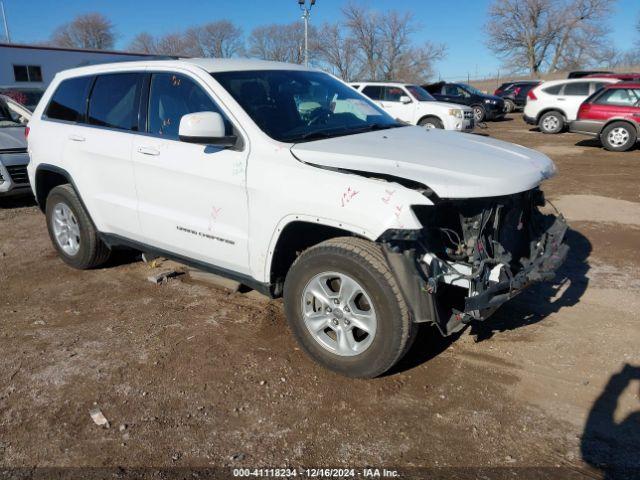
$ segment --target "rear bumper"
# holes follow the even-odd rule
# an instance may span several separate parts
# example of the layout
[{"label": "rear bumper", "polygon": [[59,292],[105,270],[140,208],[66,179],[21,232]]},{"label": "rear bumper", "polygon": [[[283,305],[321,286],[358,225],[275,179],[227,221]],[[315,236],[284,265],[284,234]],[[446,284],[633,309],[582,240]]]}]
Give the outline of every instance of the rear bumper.
[{"label": "rear bumper", "polygon": [[569,131],[573,133],[577,133],[594,136],[598,136],[601,132],[605,122],[598,121],[588,120],[576,120],[569,123]]}]

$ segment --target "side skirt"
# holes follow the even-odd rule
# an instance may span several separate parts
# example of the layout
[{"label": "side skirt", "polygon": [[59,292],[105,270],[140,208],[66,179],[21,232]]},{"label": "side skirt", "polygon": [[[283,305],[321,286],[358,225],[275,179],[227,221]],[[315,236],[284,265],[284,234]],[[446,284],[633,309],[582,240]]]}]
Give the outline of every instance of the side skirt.
[{"label": "side skirt", "polygon": [[160,256],[198,269],[236,281],[271,298],[275,298],[272,291],[271,284],[260,282],[250,276],[239,274],[236,272],[218,267],[214,265],[196,260],[135,241],[113,234],[99,233],[100,238],[109,248],[120,246],[126,247]]}]

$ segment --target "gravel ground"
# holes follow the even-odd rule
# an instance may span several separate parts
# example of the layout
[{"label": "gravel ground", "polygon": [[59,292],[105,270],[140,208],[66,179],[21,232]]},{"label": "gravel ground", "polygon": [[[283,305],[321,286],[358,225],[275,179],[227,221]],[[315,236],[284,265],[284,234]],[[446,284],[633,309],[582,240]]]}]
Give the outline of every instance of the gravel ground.
[{"label": "gravel ground", "polygon": [[[551,136],[536,132],[515,115],[478,132],[538,149],[555,159],[560,174],[546,184],[547,197],[558,202],[570,221],[571,255],[554,284],[535,287],[502,308],[491,320],[444,340],[431,328],[423,328],[413,350],[395,370],[382,378],[365,381],[342,378],[318,367],[299,350],[288,332],[281,302],[228,291],[181,276],[156,286],[145,279],[162,267],[142,263],[133,255],[122,254],[106,268],[83,272],[71,270],[57,258],[49,242],[42,213],[28,200],[2,201],[0,211],[0,478],[29,477],[35,467],[167,468],[258,467],[394,467],[421,475],[414,467],[431,467],[430,473],[460,474],[448,467],[485,468],[489,472],[536,478],[616,478],[640,476],[640,186],[640,150],[620,154],[603,151],[594,140],[571,134]],[[97,406],[109,422],[109,429],[96,425],[88,413]]]}]

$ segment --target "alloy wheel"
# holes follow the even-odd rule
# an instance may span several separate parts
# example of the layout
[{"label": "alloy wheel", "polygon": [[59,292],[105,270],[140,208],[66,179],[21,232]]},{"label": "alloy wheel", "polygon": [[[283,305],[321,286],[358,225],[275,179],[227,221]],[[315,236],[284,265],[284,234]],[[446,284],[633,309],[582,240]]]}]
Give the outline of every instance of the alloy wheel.
[{"label": "alloy wheel", "polygon": [[64,203],[57,203],[54,208],[52,218],[52,225],[55,239],[59,247],[69,256],[75,256],[80,249],[80,230],[78,221],[70,208]]}]

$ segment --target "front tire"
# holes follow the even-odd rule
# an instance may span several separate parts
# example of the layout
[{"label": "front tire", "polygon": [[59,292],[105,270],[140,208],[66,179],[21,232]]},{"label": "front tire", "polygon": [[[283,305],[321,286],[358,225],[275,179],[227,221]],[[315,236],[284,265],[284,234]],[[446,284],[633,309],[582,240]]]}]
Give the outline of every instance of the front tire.
[{"label": "front tire", "polygon": [[486,112],[485,108],[481,105],[474,105],[476,106],[472,106],[474,117],[475,122],[478,123],[483,122],[486,118]]},{"label": "front tire", "polygon": [[444,129],[444,126],[442,122],[439,118],[433,116],[429,116],[424,118],[419,121],[418,126],[428,129]]},{"label": "front tire", "polygon": [[505,111],[507,114],[512,113],[516,110],[516,106],[514,102],[512,100],[508,99],[506,99],[505,102]]},{"label": "front tire", "polygon": [[541,116],[539,120],[538,124],[540,131],[546,134],[556,134],[561,132],[564,128],[565,124],[563,115],[557,111],[550,111]]},{"label": "front tire", "polygon": [[620,152],[629,150],[635,145],[637,138],[637,132],[633,126],[626,122],[614,122],[604,129],[601,135],[601,143],[603,144],[604,148],[610,151],[616,151]]},{"label": "front tire", "polygon": [[54,247],[63,261],[74,268],[81,269],[88,269],[97,267],[105,263],[110,255],[110,250],[100,239],[96,230],[73,187],[68,184],[53,187],[47,198],[46,205],[46,218],[49,235]]},{"label": "front tire", "polygon": [[284,287],[284,300],[287,319],[291,330],[305,352],[324,367],[349,377],[370,378],[383,374],[399,361],[410,347],[415,331],[406,304],[394,277],[379,246],[367,240],[348,237],[340,237],[323,242],[303,252],[294,263],[287,275]]}]

